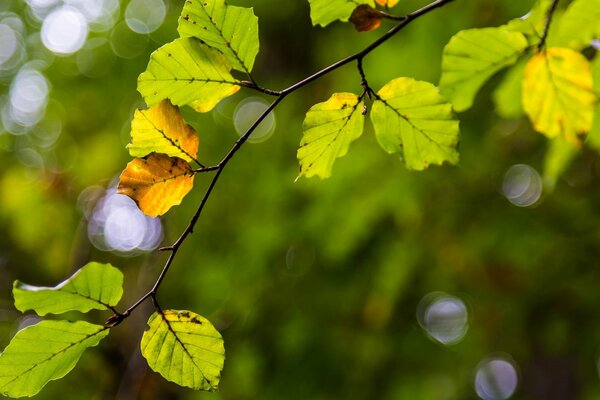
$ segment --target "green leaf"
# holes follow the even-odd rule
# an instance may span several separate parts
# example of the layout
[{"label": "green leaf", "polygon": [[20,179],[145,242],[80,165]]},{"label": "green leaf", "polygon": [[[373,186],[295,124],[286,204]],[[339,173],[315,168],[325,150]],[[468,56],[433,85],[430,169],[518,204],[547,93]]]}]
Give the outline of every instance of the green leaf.
[{"label": "green leaf", "polygon": [[496,112],[503,118],[518,118],[524,115],[524,113],[521,99],[522,97],[522,83],[524,76],[524,72],[527,61],[526,59],[521,59],[518,63],[507,71],[503,79],[493,92],[493,98],[495,105]]},{"label": "green leaf", "polygon": [[590,64],[582,54],[567,48],[551,48],[546,51],[537,54],[527,63],[523,85],[523,106],[535,129],[550,138],[561,136],[569,141],[578,142],[577,135],[587,133],[592,127],[594,109],[598,98],[592,90],[592,76]]},{"label": "green leaf", "polygon": [[131,143],[127,145],[130,155],[134,157],[144,157],[153,152],[166,154],[173,157],[177,157],[190,162],[196,159],[199,142],[199,138],[194,129],[186,124],[177,107],[172,105],[168,100],[164,100],[149,109],[140,109],[136,110],[131,126]]},{"label": "green leaf", "polygon": [[544,186],[547,191],[552,191],[554,188],[558,179],[567,169],[579,151],[579,147],[571,142],[566,140],[561,137],[557,137],[549,141],[549,147],[546,153],[544,163]]},{"label": "green leaf", "polygon": [[592,39],[600,38],[600,0],[575,0],[569,6],[561,18],[556,21],[557,26],[556,35],[548,38],[549,46],[568,47],[580,50],[581,49],[589,46]]},{"label": "green leaf", "polygon": [[347,22],[356,7],[362,4],[367,4],[375,8],[374,0],[309,0],[310,6],[310,17],[314,26],[319,25],[324,27],[334,21],[339,20]]},{"label": "green leaf", "polygon": [[85,349],[95,346],[109,333],[107,328],[81,321],[76,322],[47,320],[20,330],[13,338],[0,357],[0,393],[6,396],[15,397],[33,396],[39,392],[49,381],[61,378],[73,369]]},{"label": "green leaf", "polygon": [[199,112],[208,112],[222,99],[235,93],[239,90],[238,81],[230,75],[231,65],[223,54],[194,38],[180,38],[163,46],[152,53],[147,69],[138,77],[138,89],[149,107],[165,99],[170,99],[173,104],[178,106],[189,105]]},{"label": "green leaf", "polygon": [[546,22],[547,12],[553,0],[537,0],[531,10],[521,18],[513,19],[506,24],[500,27],[509,30],[523,33],[524,34],[531,38],[530,43],[537,43],[542,35],[545,27]]},{"label": "green leaf", "polygon": [[217,390],[225,357],[223,340],[220,334],[208,320],[201,316],[189,311],[166,310],[162,312],[155,312],[148,321],[149,329],[144,332],[141,343],[142,354],[152,369],[161,374],[164,378],[177,384],[197,390],[205,390],[212,391]]},{"label": "green leaf", "polygon": [[95,262],[90,262],[79,270],[69,278],[55,287],[43,287],[27,285],[18,281],[14,281],[13,292],[16,308],[23,312],[30,309],[43,316],[49,313],[56,314],[72,311],[88,312],[92,309],[105,310],[116,305],[121,298],[123,291],[123,275],[120,270],[108,264],[102,264]]},{"label": "green leaf", "polygon": [[255,58],[259,50],[258,19],[254,14],[252,8],[246,8],[227,5],[223,0],[186,0],[180,19],[179,20],[178,31],[181,37],[196,37],[208,45],[221,51],[229,61],[234,69],[248,73],[252,70]]},{"label": "green leaf", "polygon": [[480,87],[495,73],[504,67],[514,64],[526,48],[528,44],[526,38],[520,32],[513,32],[499,28],[486,28],[463,30],[454,35],[444,49],[442,61],[442,75],[440,81],[440,90],[452,103],[456,111],[462,111],[471,107],[475,96]]},{"label": "green leaf", "polygon": [[[597,104],[595,110],[593,122],[592,126],[586,140],[586,144],[588,144],[597,151],[600,152],[600,104]],[[593,89],[597,97],[600,97],[600,57],[596,53],[596,57],[592,60],[591,65],[593,81]]]},{"label": "green leaf", "polygon": [[452,106],[439,93],[435,86],[427,82],[417,81],[410,78],[397,78],[385,85],[378,93],[378,99],[374,101],[371,113],[371,119],[374,126],[377,139],[382,148],[389,153],[402,153],[406,165],[409,169],[420,170],[427,168],[429,164],[441,164],[446,161],[452,164],[458,163],[459,155],[456,149],[459,139],[459,122],[455,118],[452,112]]},{"label": "green leaf", "polygon": [[362,113],[363,103],[356,94],[346,93],[337,93],[332,95],[330,99],[325,102],[314,105],[307,113],[303,125],[304,133],[297,154],[300,165],[300,176],[310,177],[316,175],[325,178],[329,177],[336,158],[344,156],[347,152],[351,142],[362,135],[364,123],[364,117]]}]

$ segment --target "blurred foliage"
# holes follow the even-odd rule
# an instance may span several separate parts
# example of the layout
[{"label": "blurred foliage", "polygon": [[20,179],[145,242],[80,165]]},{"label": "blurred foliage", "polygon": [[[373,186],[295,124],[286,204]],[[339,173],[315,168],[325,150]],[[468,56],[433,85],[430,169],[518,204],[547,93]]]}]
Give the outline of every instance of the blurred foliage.
[{"label": "blurred foliage", "polygon": [[[505,120],[493,113],[492,91],[503,77],[495,75],[477,96],[472,109],[461,115],[460,167],[433,167],[423,172],[408,172],[395,156],[383,155],[369,126],[347,155],[337,161],[330,180],[299,179],[295,155],[305,111],[337,92],[361,90],[356,68],[349,65],[290,96],[276,109],[276,132],[264,143],[245,146],[227,168],[192,237],[183,245],[158,297],[164,307],[193,310],[211,320],[224,336],[227,361],[218,393],[200,393],[175,386],[149,370],[140,354],[139,343],[151,309],[139,309],[97,348],[85,353],[77,369],[60,381],[48,384],[37,399],[90,399],[454,399],[477,398],[474,389],[475,369],[480,361],[498,354],[516,362],[519,381],[516,399],[591,399],[600,397],[597,365],[600,354],[600,293],[597,288],[600,277],[600,160],[596,153],[583,147],[556,186],[531,207],[516,207],[503,195],[504,173],[513,165],[526,164],[542,172],[548,142],[523,119]],[[124,306],[132,303],[151,286],[165,259],[165,254],[150,252],[122,254],[97,249],[87,236],[93,207],[129,159],[126,149],[133,110],[144,105],[136,89],[137,76],[146,68],[150,52],[176,37],[177,20],[183,1],[167,2],[165,22],[151,34],[136,34],[124,23],[127,1],[121,3],[115,25],[104,31],[90,32],[84,49],[70,56],[55,56],[40,43],[40,24],[27,4],[41,1],[3,0],[0,5],[1,20],[21,21],[23,57],[18,65],[0,73],[0,106],[5,110],[11,87],[24,64],[47,78],[48,101],[43,119],[26,129],[12,129],[4,116],[0,132],[0,272],[0,343],[5,346],[18,328],[32,323],[32,316],[20,317],[12,305],[11,290],[15,278],[36,285],[52,286],[89,261],[110,262],[125,272]],[[381,29],[359,35],[350,24],[336,23],[324,28],[310,26],[308,1],[291,1],[282,6],[270,0],[231,0],[232,5],[253,6],[259,19],[261,46],[254,68],[254,77],[263,86],[280,89],[365,46],[381,34]],[[370,85],[377,88],[399,75],[437,83],[443,47],[459,29],[501,25],[531,9],[532,1],[456,1],[416,21],[366,58],[364,66]],[[446,346],[429,338],[415,316],[422,298],[436,291],[459,297],[467,305],[469,326],[462,342]],[[240,101],[256,94],[243,90],[208,114],[185,113],[200,136],[199,160],[209,165],[218,160],[237,138],[231,117]],[[198,177],[195,190],[162,221],[167,245],[184,229],[208,180]],[[403,14],[427,3],[419,0],[405,0],[396,7]],[[93,312],[89,322],[104,323],[106,314]]]}]

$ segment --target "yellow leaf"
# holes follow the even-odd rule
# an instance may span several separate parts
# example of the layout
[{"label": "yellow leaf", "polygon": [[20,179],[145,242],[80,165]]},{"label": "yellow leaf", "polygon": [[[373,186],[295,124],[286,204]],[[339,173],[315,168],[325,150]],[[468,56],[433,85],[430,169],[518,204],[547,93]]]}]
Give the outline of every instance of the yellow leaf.
[{"label": "yellow leaf", "polygon": [[572,142],[578,142],[577,135],[587,133],[591,128],[593,120],[594,107],[597,97],[592,88],[592,76],[590,64],[586,58],[578,52],[565,48],[551,48],[546,51],[535,55],[526,66],[522,88],[523,106],[535,129],[550,138],[561,136]]},{"label": "yellow leaf", "polygon": [[397,4],[399,0],[375,0],[378,5],[382,6],[393,7]]},{"label": "yellow leaf", "polygon": [[131,125],[131,143],[127,146],[132,157],[143,157],[153,152],[166,154],[173,157],[178,157],[190,162],[195,161],[199,143],[199,138],[193,128],[186,124],[177,107],[172,105],[169,100],[165,100],[146,110],[137,109]]},{"label": "yellow leaf", "polygon": [[152,153],[145,157],[132,160],[121,174],[118,189],[118,193],[124,194],[135,200],[141,211],[148,216],[156,217],[165,214],[172,206],[180,204],[183,198],[193,187],[194,172],[188,163],[183,159],[158,153]]}]

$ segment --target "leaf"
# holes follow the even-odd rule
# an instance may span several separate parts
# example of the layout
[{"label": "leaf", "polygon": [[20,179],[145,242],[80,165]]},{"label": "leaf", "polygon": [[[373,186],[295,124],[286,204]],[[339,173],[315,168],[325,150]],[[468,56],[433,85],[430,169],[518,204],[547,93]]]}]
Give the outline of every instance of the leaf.
[{"label": "leaf", "polygon": [[364,4],[357,7],[352,13],[350,18],[350,22],[354,25],[357,31],[362,32],[373,30],[377,28],[381,25],[381,19],[383,18],[383,14],[379,11],[366,4]]},{"label": "leaf", "polygon": [[456,149],[459,139],[459,122],[455,118],[452,112],[452,107],[439,93],[435,86],[427,82],[417,81],[410,78],[397,78],[385,85],[378,93],[378,98],[374,101],[371,113],[371,119],[374,126],[377,139],[382,148],[389,153],[401,152],[404,158],[404,162],[409,169],[420,170],[427,168],[429,164],[441,164],[445,161],[455,165],[460,158]]},{"label": "leaf", "polygon": [[553,46],[574,48],[579,50],[589,46],[592,40],[600,37],[600,0],[575,0],[570,4],[568,8],[562,16],[557,22],[557,28],[555,37],[549,38],[549,44]]},{"label": "leaf", "polygon": [[325,102],[314,105],[307,113],[303,125],[303,136],[297,154],[300,165],[300,176],[310,177],[316,175],[325,178],[329,177],[336,158],[342,157],[347,153],[350,143],[362,135],[364,123],[364,117],[362,113],[363,102],[355,94],[347,93],[335,93]]},{"label": "leaf", "polygon": [[16,308],[20,311],[34,310],[38,315],[43,316],[49,313],[56,314],[72,311],[88,312],[92,309],[103,310],[116,306],[121,298],[123,291],[123,275],[121,271],[109,264],[103,264],[95,262],[90,262],[79,270],[69,278],[55,287],[47,287],[31,286],[15,280],[13,287],[13,292]]},{"label": "leaf", "polygon": [[161,374],[164,378],[177,384],[197,390],[205,390],[212,391],[217,390],[225,358],[224,344],[221,335],[207,319],[190,311],[167,310],[162,312],[155,312],[150,318],[148,322],[149,329],[144,332],[141,343],[141,350],[151,369]]},{"label": "leaf", "polygon": [[356,7],[362,4],[367,4],[374,7],[375,5],[373,0],[309,0],[310,6],[310,14],[313,26],[320,25],[324,27],[334,21],[339,20],[346,22],[350,17]]},{"label": "leaf", "polygon": [[190,162],[195,161],[198,149],[199,139],[194,129],[186,124],[177,107],[172,105],[168,100],[164,100],[148,109],[137,109],[132,121],[131,132],[132,142],[127,147],[131,156],[136,157],[143,157],[153,152],[161,153],[180,158]]},{"label": "leaf", "polygon": [[531,38],[530,43],[535,43],[539,42],[544,30],[546,22],[547,12],[551,4],[552,0],[537,0],[531,10],[527,14],[520,18],[514,19],[510,21],[506,24],[500,27],[501,28],[522,33]]},{"label": "leaf", "polygon": [[577,142],[577,134],[586,133],[591,129],[595,103],[597,99],[592,89],[592,77],[590,65],[586,58],[576,51],[564,48],[551,48],[546,51],[534,55],[527,65],[523,82],[523,106],[535,129],[550,138],[561,136],[566,139]]},{"label": "leaf", "polygon": [[558,179],[567,169],[579,151],[579,147],[571,142],[567,141],[561,137],[557,137],[549,141],[549,147],[546,153],[544,161],[544,186],[547,191],[552,191],[554,188]]},{"label": "leaf", "polygon": [[[595,111],[593,124],[587,137],[586,142],[588,144],[597,151],[600,152],[600,104],[597,104]],[[593,80],[593,88],[597,96],[600,96],[600,58],[597,54],[591,64]]]},{"label": "leaf", "polygon": [[527,63],[525,59],[521,59],[518,63],[507,71],[503,79],[493,92],[493,98],[495,105],[496,112],[503,118],[519,118],[524,114],[521,100],[522,96],[522,83],[524,76],[525,67]]},{"label": "leaf", "polygon": [[255,58],[259,50],[258,19],[254,14],[252,8],[246,8],[227,5],[223,0],[186,0],[183,10],[179,20],[178,31],[181,37],[194,37],[200,39],[209,46],[221,51],[229,61],[234,69],[248,73],[252,70]]},{"label": "leaf", "polygon": [[398,0],[375,0],[375,1],[378,5],[388,7],[390,8],[395,6],[398,2]]},{"label": "leaf", "polygon": [[463,30],[454,35],[444,49],[442,61],[442,73],[440,81],[440,90],[452,103],[456,111],[463,111],[471,107],[475,96],[480,87],[494,74],[501,69],[514,63],[526,48],[528,44],[526,39],[521,33],[508,31],[500,28],[484,28]]},{"label": "leaf", "polygon": [[17,397],[32,396],[38,393],[49,381],[61,378],[73,369],[86,348],[95,346],[109,333],[107,328],[81,321],[74,322],[46,320],[20,330],[13,338],[0,357],[0,391],[4,396]]},{"label": "leaf", "polygon": [[180,204],[182,200],[193,187],[194,172],[185,160],[158,153],[152,153],[145,157],[132,160],[121,174],[118,189],[118,193],[127,195],[135,201],[142,212],[148,216],[155,217],[162,215],[168,211],[172,206]]},{"label": "leaf", "polygon": [[194,38],[180,38],[163,46],[152,53],[147,69],[138,77],[138,89],[148,106],[152,106],[165,99],[170,99],[173,104],[178,106],[189,105],[199,112],[208,112],[222,99],[235,93],[239,90],[238,81],[230,75],[231,66],[223,54]]}]

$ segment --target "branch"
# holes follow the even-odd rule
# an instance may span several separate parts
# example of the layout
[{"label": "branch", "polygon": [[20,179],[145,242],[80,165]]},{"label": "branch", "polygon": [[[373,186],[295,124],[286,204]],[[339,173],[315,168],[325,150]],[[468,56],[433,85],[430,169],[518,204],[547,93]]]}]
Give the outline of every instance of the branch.
[{"label": "branch", "polygon": [[546,21],[543,33],[539,43],[537,47],[539,53],[545,46],[546,42],[549,31],[554,13],[557,7],[559,0],[552,0],[552,2],[548,9],[546,16]]},{"label": "branch", "polygon": [[[216,166],[199,168],[194,172],[203,172],[216,171],[198,206],[187,227],[173,244],[159,249],[161,251],[168,251],[170,254],[162,270],[151,289],[121,314],[116,313],[107,323],[112,327],[117,325],[125,319],[141,304],[150,297],[155,307],[159,308],[156,296],[159,289],[175,258],[179,248],[190,234],[193,233],[194,228],[224,169],[232,158],[248,139],[258,126],[278,105],[286,96],[327,74],[353,61],[357,61],[361,75],[361,83],[366,85],[366,80],[362,67],[362,60],[372,51],[388,40],[412,21],[454,0],[437,0],[409,14],[387,32],[361,51],[330,65],[280,91],[263,88],[252,81],[242,81],[239,85],[256,90],[266,94],[276,96],[276,98],[269,106],[234,144],[228,152]],[[366,86],[365,92],[373,92]]]}]

